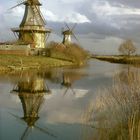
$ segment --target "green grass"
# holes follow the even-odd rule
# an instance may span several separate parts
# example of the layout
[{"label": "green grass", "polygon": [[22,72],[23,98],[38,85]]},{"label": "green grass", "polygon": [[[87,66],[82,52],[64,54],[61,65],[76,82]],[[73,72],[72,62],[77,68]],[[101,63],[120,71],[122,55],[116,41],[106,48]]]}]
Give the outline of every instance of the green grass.
[{"label": "green grass", "polygon": [[140,64],[140,56],[129,56],[115,55],[116,56],[110,55],[102,56],[98,55],[100,56],[94,56],[93,54],[92,58],[98,59],[103,61],[107,61],[113,63],[128,64]]},{"label": "green grass", "polygon": [[52,58],[40,56],[24,56],[8,55],[0,55],[0,72],[9,71],[13,68],[17,69],[21,67],[29,69],[37,69],[49,67],[53,67],[68,66],[73,65],[73,63],[71,62],[66,61]]}]

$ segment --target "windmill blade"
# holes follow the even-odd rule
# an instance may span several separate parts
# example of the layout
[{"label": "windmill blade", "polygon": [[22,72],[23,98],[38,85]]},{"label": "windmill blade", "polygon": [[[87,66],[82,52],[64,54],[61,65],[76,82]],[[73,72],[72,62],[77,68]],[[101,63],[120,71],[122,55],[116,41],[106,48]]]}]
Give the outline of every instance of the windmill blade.
[{"label": "windmill blade", "polygon": [[9,10],[11,10],[25,3],[26,1],[26,0],[10,8]]},{"label": "windmill blade", "polygon": [[17,119],[20,119],[21,121],[20,117],[14,114],[9,112],[10,115]]},{"label": "windmill blade", "polygon": [[78,39],[74,33],[72,33],[73,36],[80,45],[80,43]]},{"label": "windmill blade", "polygon": [[9,114],[15,118],[21,123],[23,124],[24,122],[20,117],[14,114],[9,112]]},{"label": "windmill blade", "polygon": [[50,36],[50,33],[49,35],[48,33],[45,39],[45,44]]},{"label": "windmill blade", "polygon": [[29,127],[27,127],[24,132],[22,136],[21,135],[21,140],[25,140],[28,136],[30,132],[31,128]]},{"label": "windmill blade", "polygon": [[40,12],[39,10],[36,5],[35,8],[38,14],[38,17],[40,15],[44,24],[46,24],[46,21],[42,13],[41,14],[41,10]]},{"label": "windmill blade", "polygon": [[56,46],[56,48],[60,46],[62,43],[58,43]]},{"label": "windmill blade", "polygon": [[67,23],[65,21],[65,26],[70,30],[71,30]]},{"label": "windmill blade", "polygon": [[35,125],[35,128],[40,131],[47,134],[48,135],[52,137],[55,137],[56,139],[56,136],[48,131]]},{"label": "windmill blade", "polygon": [[64,31],[64,27],[61,28],[61,33],[65,32]]},{"label": "windmill blade", "polygon": [[72,87],[71,86],[71,91],[72,91],[75,96],[76,94],[76,93]]},{"label": "windmill blade", "polygon": [[73,31],[77,25],[77,23],[75,23],[72,28],[71,30],[73,33]]},{"label": "windmill blade", "polygon": [[46,24],[46,22],[42,14],[36,6],[32,7],[31,5],[31,9],[34,16],[35,15],[37,14],[37,16],[35,16],[37,22],[40,24],[39,20],[38,19],[40,16],[43,23],[44,24]]},{"label": "windmill blade", "polygon": [[64,92],[63,96],[65,96],[69,88],[66,88],[65,92]]}]

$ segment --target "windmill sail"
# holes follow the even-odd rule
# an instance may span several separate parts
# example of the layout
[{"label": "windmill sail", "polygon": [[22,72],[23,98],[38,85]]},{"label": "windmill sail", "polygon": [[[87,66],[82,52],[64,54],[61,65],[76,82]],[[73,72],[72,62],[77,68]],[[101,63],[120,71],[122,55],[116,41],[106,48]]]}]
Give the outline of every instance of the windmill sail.
[{"label": "windmill sail", "polygon": [[22,2],[21,2],[14,6],[9,9],[10,10],[11,10],[21,5],[25,4],[25,1],[24,1]]},{"label": "windmill sail", "polygon": [[74,37],[77,42],[79,42],[77,37],[76,36],[74,32],[74,30],[77,25],[78,24],[74,24],[72,28],[71,29],[67,23],[65,23],[66,28],[67,29],[62,31],[63,36],[63,40],[62,43],[67,46],[68,45],[72,43],[72,37]]},{"label": "windmill sail", "polygon": [[21,135],[21,140],[25,140],[28,136],[31,130],[30,129],[32,128],[28,127],[27,127],[24,132],[22,136]]}]

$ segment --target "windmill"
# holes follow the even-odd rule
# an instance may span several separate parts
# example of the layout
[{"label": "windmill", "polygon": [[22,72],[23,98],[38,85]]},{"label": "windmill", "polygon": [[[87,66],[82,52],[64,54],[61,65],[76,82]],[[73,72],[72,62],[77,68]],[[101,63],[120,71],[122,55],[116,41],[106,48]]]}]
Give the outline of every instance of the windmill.
[{"label": "windmill", "polygon": [[46,22],[40,10],[41,2],[40,4],[39,0],[24,0],[20,2],[16,5],[13,7],[9,9],[11,9],[15,8],[21,5],[25,5],[25,9],[24,16],[20,25],[19,28],[12,28],[12,30],[17,37],[18,37],[18,41],[22,43],[29,44],[30,44],[31,48],[34,49],[40,49],[45,48],[46,44],[46,41],[49,36],[49,35],[51,32],[51,30],[45,28]]},{"label": "windmill", "polygon": [[45,93],[51,94],[49,93],[51,93],[49,89],[46,86],[43,79],[41,77],[37,76],[38,77],[31,77],[27,79],[19,81],[17,85],[12,91],[17,94],[22,104],[23,111],[24,115],[22,118],[19,117],[14,114],[10,113],[11,115],[21,122],[25,122],[27,125],[27,126],[21,137],[21,140],[24,140],[28,136],[32,129],[33,128],[47,134],[48,135],[53,137],[57,137],[56,136],[47,130],[42,128],[37,125],[36,124],[36,123],[39,118],[39,111],[44,100]]},{"label": "windmill", "polygon": [[69,27],[67,23],[65,23],[66,29],[62,29],[63,41],[61,42],[65,45],[68,45],[72,43],[72,37],[73,37],[79,42],[75,34],[74,35],[74,30],[77,25],[78,24],[74,24],[72,28]]}]

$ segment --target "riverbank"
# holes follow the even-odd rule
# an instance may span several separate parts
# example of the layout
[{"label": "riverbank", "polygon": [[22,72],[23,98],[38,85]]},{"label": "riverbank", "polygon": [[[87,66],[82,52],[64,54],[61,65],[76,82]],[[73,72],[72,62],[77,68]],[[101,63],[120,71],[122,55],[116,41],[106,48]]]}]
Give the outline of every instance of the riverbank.
[{"label": "riverbank", "polygon": [[98,59],[98,60],[107,61],[111,63],[115,63],[126,64],[140,64],[140,56],[127,56],[113,55],[101,55],[103,56],[97,55],[92,55],[91,58]]},{"label": "riverbank", "polygon": [[62,60],[48,57],[40,56],[24,56],[8,55],[0,55],[0,73],[7,73],[13,71],[25,70],[32,69],[39,69],[55,67],[71,66],[75,65],[75,64],[69,61]]}]

